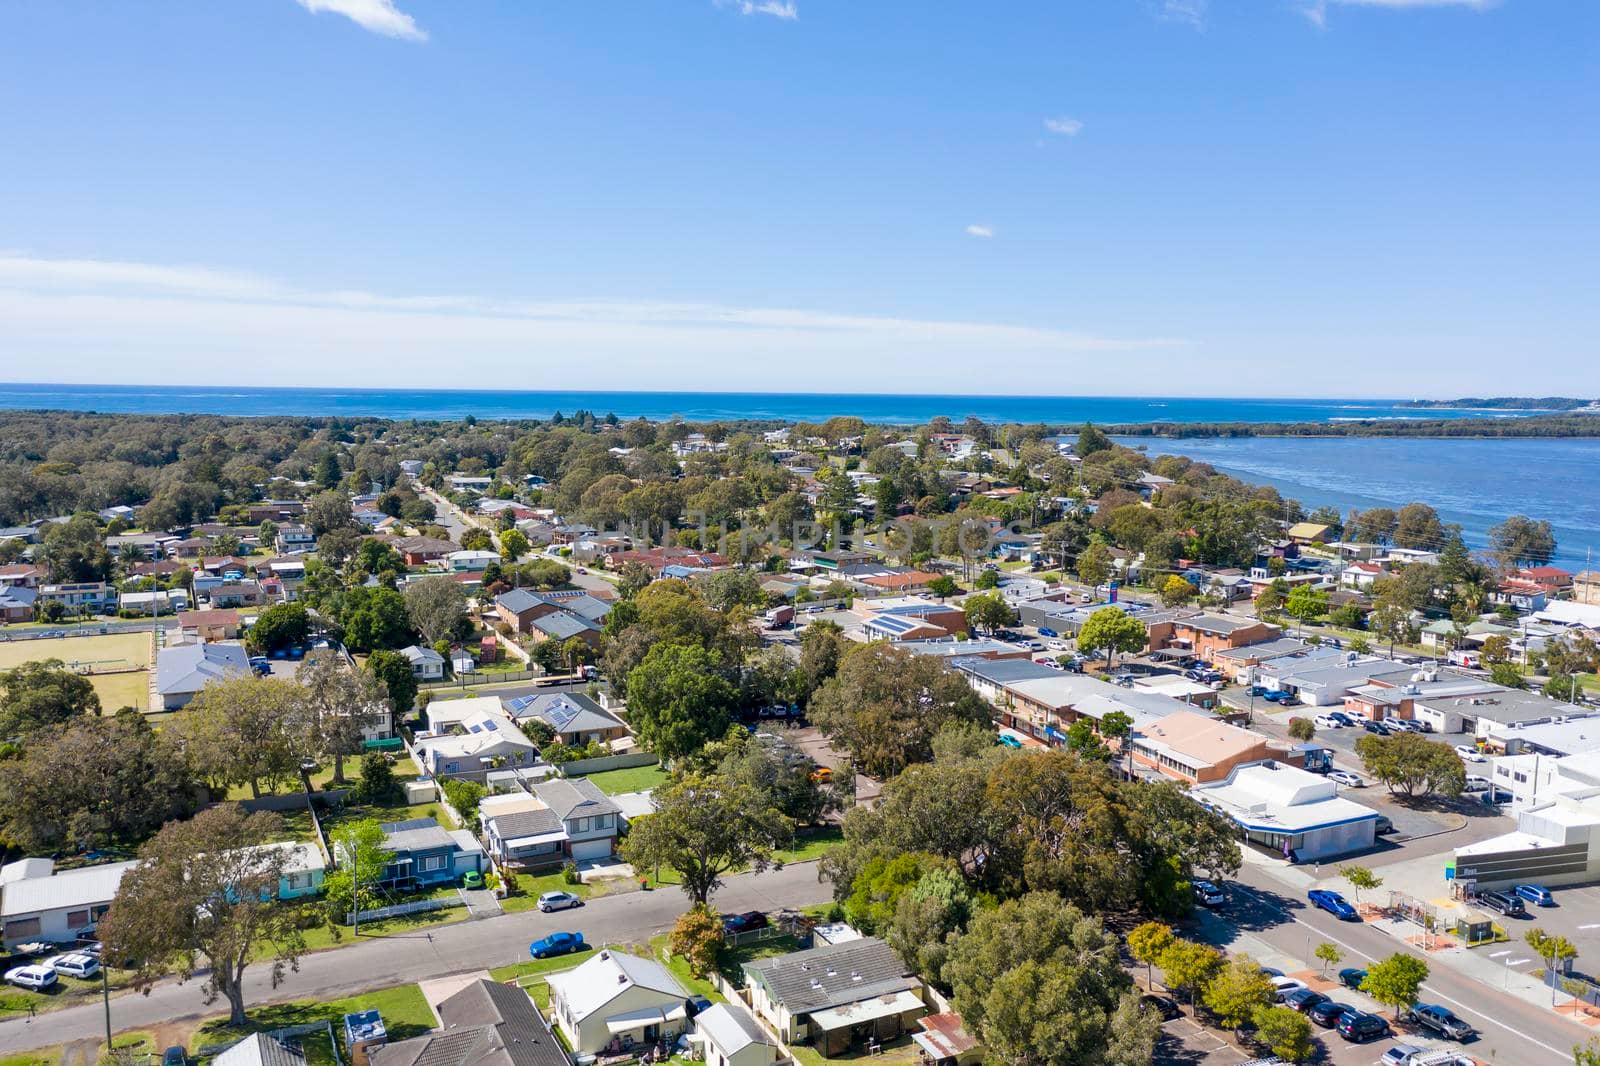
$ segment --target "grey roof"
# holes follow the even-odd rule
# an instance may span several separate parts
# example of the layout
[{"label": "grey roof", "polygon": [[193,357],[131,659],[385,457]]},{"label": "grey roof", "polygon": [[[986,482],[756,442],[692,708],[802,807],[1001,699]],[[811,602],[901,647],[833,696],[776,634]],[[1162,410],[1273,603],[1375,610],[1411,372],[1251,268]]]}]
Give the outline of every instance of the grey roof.
[{"label": "grey roof", "polygon": [[479,979],[438,1004],[437,1011],[443,1029],[420,1037],[389,1044],[369,1052],[374,1066],[569,1066],[569,1059],[539,1016],[527,993],[516,986]]},{"label": "grey roof", "polygon": [[9,608],[30,608],[36,603],[37,593],[35,589],[20,586],[0,585],[0,607]]},{"label": "grey roof", "polygon": [[495,601],[496,607],[503,607],[507,610],[519,615],[526,611],[545,604],[547,601],[526,589],[513,589],[496,597]]},{"label": "grey roof", "polygon": [[1199,631],[1224,635],[1228,635],[1238,630],[1264,624],[1255,619],[1237,619],[1209,614],[1200,615],[1181,619],[1177,624]]},{"label": "grey roof", "polygon": [[598,622],[606,616],[612,608],[612,604],[591,595],[584,594],[559,601],[562,608],[592,622]]},{"label": "grey roof", "polygon": [[454,848],[457,844],[434,818],[418,818],[382,824],[381,828],[385,834],[384,848],[398,852],[429,850],[436,848]]},{"label": "grey roof", "polygon": [[491,817],[488,821],[502,840],[513,840],[556,832],[562,828],[561,819],[550,809],[525,810]]},{"label": "grey roof", "polygon": [[961,671],[975,676],[994,684],[1002,684],[1048,677],[1061,677],[1063,671],[1045,666],[1028,659],[990,659],[979,657],[953,659],[950,665]]},{"label": "grey roof", "polygon": [[442,665],[445,658],[432,648],[415,645],[401,649],[401,653],[412,663],[437,663]]},{"label": "grey roof", "polygon": [[598,628],[592,623],[576,615],[570,614],[563,610],[559,610],[550,614],[532,619],[529,624],[554,639],[568,639],[586,632],[593,632]]},{"label": "grey roof", "polygon": [[573,817],[589,817],[598,815],[619,813],[618,806],[595,785],[586,779],[550,779],[533,785],[534,794],[542,801],[563,821]]},{"label": "grey roof", "polygon": [[229,677],[247,675],[250,670],[247,652],[242,645],[227,643],[211,643],[163,648],[159,654],[157,664],[157,689],[161,695],[198,692],[208,682]]},{"label": "grey roof", "polygon": [[793,1014],[808,1013],[917,987],[921,984],[915,977],[907,976],[905,967],[893,950],[881,940],[869,937],[838,944],[826,945],[774,958],[744,963],[744,973],[766,985],[773,1000],[787,1008]]},{"label": "grey roof", "polygon": [[1241,646],[1237,648],[1220,650],[1216,654],[1216,658],[1239,659],[1256,659],[1260,661],[1308,652],[1313,646],[1294,638],[1283,637]]},{"label": "grey roof", "polygon": [[546,722],[558,733],[593,731],[619,728],[623,723],[586,695],[575,693],[546,693],[519,697],[505,701],[506,710],[520,723],[534,717]]},{"label": "grey roof", "polygon": [[306,1057],[300,1050],[289,1048],[276,1039],[263,1033],[257,1033],[246,1037],[213,1059],[214,1066],[306,1066]]},{"label": "grey roof", "polygon": [[727,1057],[752,1044],[777,1045],[777,1041],[763,1030],[744,1008],[730,1003],[718,1003],[696,1015],[694,1021],[696,1030],[709,1038]]}]

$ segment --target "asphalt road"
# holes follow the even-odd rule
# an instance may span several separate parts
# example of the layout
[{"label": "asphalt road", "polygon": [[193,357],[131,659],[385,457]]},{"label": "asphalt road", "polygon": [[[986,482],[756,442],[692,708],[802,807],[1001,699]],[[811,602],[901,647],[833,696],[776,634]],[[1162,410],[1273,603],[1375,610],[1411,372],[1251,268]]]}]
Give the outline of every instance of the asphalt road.
[{"label": "asphalt road", "polygon": [[[533,910],[383,938],[307,955],[276,990],[271,986],[269,965],[259,963],[246,971],[246,1001],[252,1007],[281,1000],[342,998],[365,990],[526,961],[528,942],[557,930],[577,930],[595,945],[641,943],[669,928],[686,908],[685,896],[674,888],[599,898],[581,909],[546,915]],[[732,876],[714,898],[719,909],[729,913],[752,909],[771,910],[822,903],[831,897],[828,885],[817,882],[816,863],[803,863],[756,875]],[[0,1054],[104,1035],[103,1008],[97,1003],[0,1023]],[[218,1013],[219,1005],[204,1006],[198,984],[167,981],[156,986],[148,996],[129,994],[111,1000],[113,1031],[145,1027],[159,1022]]]},{"label": "asphalt road", "polygon": [[[1358,922],[1342,922],[1308,904],[1302,893],[1292,892],[1260,867],[1246,865],[1234,883],[1226,922],[1208,921],[1203,924],[1210,940],[1224,947],[1241,932],[1247,932],[1285,953],[1304,960],[1312,967],[1319,965],[1309,957],[1317,942],[1335,942],[1346,954],[1341,966],[1365,966],[1404,950],[1427,960],[1423,953],[1409,949],[1398,940]],[[1465,1053],[1500,1066],[1539,1066],[1572,1061],[1571,1048],[1595,1035],[1594,1030],[1569,1021],[1535,1005],[1482,984],[1435,960],[1422,993],[1423,1002],[1442,1003],[1480,1030],[1481,1038],[1462,1048]],[[1387,1046],[1389,1042],[1374,1042],[1375,1050]]]}]

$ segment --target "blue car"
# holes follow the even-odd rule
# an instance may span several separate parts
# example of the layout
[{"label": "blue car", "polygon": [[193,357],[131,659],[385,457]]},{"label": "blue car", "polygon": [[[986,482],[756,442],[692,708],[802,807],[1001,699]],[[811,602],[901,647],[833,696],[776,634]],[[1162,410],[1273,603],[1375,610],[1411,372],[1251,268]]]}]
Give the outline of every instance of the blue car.
[{"label": "blue car", "polygon": [[1540,906],[1554,906],[1556,902],[1551,892],[1542,886],[1535,884],[1516,884],[1513,889],[1514,894],[1530,903]]},{"label": "blue car", "polygon": [[1021,741],[1015,736],[1008,734],[998,734],[998,744],[1014,749],[1020,749],[1022,746]]},{"label": "blue car", "polygon": [[530,955],[536,959],[558,956],[584,950],[586,946],[582,934],[575,932],[557,932],[530,943]]},{"label": "blue car", "polygon": [[1039,627],[1038,632],[1040,636],[1050,638],[1058,637],[1059,635],[1055,630],[1045,627]]},{"label": "blue car", "polygon": [[1326,890],[1313,890],[1308,893],[1308,899],[1313,905],[1330,913],[1344,921],[1359,921],[1360,917],[1355,908],[1345,900],[1339,893]]}]

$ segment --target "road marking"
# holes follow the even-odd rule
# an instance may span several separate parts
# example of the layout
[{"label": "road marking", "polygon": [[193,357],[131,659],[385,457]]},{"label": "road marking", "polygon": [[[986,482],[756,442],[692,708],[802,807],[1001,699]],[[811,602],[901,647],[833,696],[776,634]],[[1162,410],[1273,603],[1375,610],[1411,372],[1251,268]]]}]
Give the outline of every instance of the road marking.
[{"label": "road marking", "polygon": [[1600,929],[1600,923],[1592,923],[1590,924],[1584,924],[1577,927],[1580,930],[1587,930]]},{"label": "road marking", "polygon": [[[1434,998],[1443,1000],[1470,1014],[1474,1015],[1528,1042],[1560,1057],[1560,1061],[1574,1061],[1571,1054],[1536,1039],[1529,1035],[1451,997],[1436,989],[1430,989]],[[1326,932],[1292,913],[1277,907],[1264,899],[1252,887],[1235,882],[1235,887],[1256,898],[1259,903],[1270,910],[1277,910],[1295,923],[1303,925],[1358,956],[1370,962],[1378,961],[1374,957]],[[1429,985],[1423,984],[1422,989],[1429,989]]]},{"label": "road marking", "polygon": [[1520,959],[1512,959],[1507,962],[1507,966],[1517,966],[1525,964],[1532,960],[1528,958],[1524,958]]},{"label": "road marking", "polygon": [[1511,950],[1507,949],[1492,953],[1487,957],[1498,958],[1511,954]]}]

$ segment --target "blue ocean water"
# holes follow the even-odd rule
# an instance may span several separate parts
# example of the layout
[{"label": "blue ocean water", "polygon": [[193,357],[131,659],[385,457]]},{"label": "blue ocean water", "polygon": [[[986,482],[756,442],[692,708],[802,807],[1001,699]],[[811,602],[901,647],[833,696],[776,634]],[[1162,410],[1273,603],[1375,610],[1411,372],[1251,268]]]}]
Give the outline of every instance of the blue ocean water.
[{"label": "blue ocean water", "polygon": [[0,409],[43,408],[114,413],[348,416],[436,419],[458,419],[470,414],[482,419],[542,418],[583,409],[599,415],[661,419],[679,416],[687,420],[763,419],[813,422],[848,414],[879,423],[922,423],[942,414],[958,422],[971,415],[988,421],[1079,423],[1338,421],[1348,419],[1519,417],[1522,413],[1463,410],[1422,410],[1399,407],[1396,400],[888,395],[799,393],[505,391],[491,390],[289,388],[107,385],[0,384]]},{"label": "blue ocean water", "polygon": [[1558,564],[1573,570],[1585,566],[1591,547],[1600,555],[1600,438],[1435,439],[1431,438],[1252,438],[1184,439],[1120,438],[1120,443],[1156,454],[1183,454],[1251,483],[1269,484],[1313,509],[1326,503],[1342,511],[1423,501],[1436,508],[1446,523],[1459,523],[1469,547],[1480,550],[1488,545],[1488,529],[1514,513],[1550,521],[1558,539]]}]

